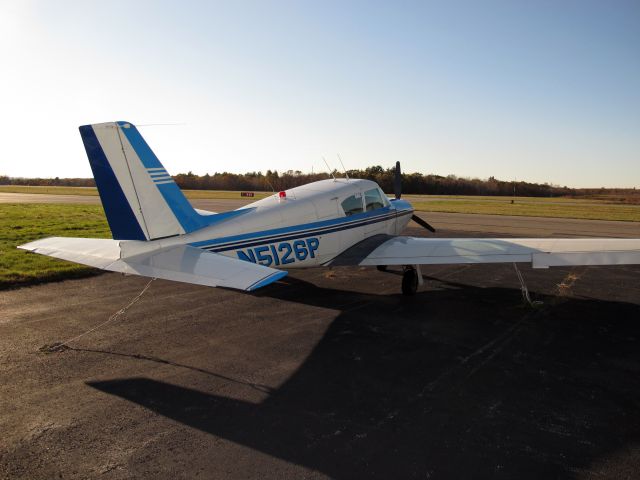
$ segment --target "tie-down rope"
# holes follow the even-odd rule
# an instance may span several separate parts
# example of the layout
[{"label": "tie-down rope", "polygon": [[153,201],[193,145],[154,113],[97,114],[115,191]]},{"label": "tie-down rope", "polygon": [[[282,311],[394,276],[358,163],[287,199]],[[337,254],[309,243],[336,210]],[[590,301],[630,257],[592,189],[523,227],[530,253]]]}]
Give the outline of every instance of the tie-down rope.
[{"label": "tie-down rope", "polygon": [[518,268],[516,263],[514,261],[513,265],[521,285],[521,290],[522,296],[524,301],[530,305],[531,307],[535,307],[539,306],[543,304],[543,302],[538,300],[534,301],[531,300],[529,292],[522,274]]},{"label": "tie-down rope", "polygon": [[68,344],[75,341],[96,330],[114,321],[122,315],[140,299],[148,289],[152,282],[157,279],[152,277],[142,290],[124,307],[113,314],[105,321],[100,324],[93,327],[79,335],[76,336],[63,342],[57,342],[49,345],[45,345],[38,350],[47,353],[52,353],[68,349]]}]

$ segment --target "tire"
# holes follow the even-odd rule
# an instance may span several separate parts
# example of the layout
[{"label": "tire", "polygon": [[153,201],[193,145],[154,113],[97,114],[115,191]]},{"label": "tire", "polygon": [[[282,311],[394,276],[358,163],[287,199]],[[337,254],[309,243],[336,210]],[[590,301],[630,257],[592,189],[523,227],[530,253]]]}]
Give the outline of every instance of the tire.
[{"label": "tire", "polygon": [[376,267],[378,271],[382,272],[386,272],[388,267],[386,266],[388,265],[377,265]]},{"label": "tire", "polygon": [[417,292],[418,284],[418,278],[416,270],[412,268],[407,268],[404,273],[402,280],[402,294],[409,296],[413,295]]}]

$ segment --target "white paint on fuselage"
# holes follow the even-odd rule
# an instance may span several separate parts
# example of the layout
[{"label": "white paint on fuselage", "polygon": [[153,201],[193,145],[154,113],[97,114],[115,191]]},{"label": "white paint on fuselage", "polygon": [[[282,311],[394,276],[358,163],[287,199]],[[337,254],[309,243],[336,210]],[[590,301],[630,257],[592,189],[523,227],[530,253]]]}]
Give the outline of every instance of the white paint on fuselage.
[{"label": "white paint on fuselage", "polygon": [[[244,214],[227,219],[208,227],[183,235],[150,242],[134,242],[142,244],[154,243],[156,248],[162,248],[179,244],[196,244],[202,249],[223,239],[326,221],[347,218],[341,206],[341,202],[356,193],[363,194],[368,190],[379,187],[375,182],[359,179],[337,179],[320,181],[286,190],[286,198],[280,198],[277,193],[268,197],[239,208],[238,210],[250,210]],[[277,268],[306,268],[324,264],[348,248],[370,236],[378,234],[396,235],[403,230],[410,219],[410,214],[395,218],[396,202],[390,202],[390,206],[385,210],[390,214],[388,219],[368,225],[327,233],[305,235],[301,232],[301,242],[313,238],[318,239],[318,245],[312,256],[308,253],[304,259],[295,258],[294,262],[284,265],[274,260],[268,265]],[[229,257],[238,258],[238,250],[247,253],[247,247],[219,252]],[[277,249],[266,254],[276,253],[280,255],[287,252],[278,252],[277,248],[284,241],[276,240],[266,245]]]}]

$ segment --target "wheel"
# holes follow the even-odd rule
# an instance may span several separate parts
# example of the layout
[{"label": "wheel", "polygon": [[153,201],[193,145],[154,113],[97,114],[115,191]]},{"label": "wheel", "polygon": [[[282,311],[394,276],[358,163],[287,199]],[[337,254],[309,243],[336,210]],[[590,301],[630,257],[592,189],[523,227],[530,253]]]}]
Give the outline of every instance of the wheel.
[{"label": "wheel", "polygon": [[402,293],[405,295],[413,295],[417,292],[418,284],[418,276],[416,270],[413,268],[407,268],[403,274],[402,283]]},{"label": "wheel", "polygon": [[378,271],[385,272],[387,271],[388,266],[386,265],[377,265],[376,267]]}]

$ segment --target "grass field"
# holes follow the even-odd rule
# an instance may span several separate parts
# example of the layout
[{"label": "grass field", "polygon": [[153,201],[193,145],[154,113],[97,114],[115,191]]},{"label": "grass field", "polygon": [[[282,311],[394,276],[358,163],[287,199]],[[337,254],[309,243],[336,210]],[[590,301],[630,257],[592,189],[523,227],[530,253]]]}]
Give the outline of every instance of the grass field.
[{"label": "grass field", "polygon": [[19,204],[1,204],[0,209],[0,289],[41,282],[89,275],[99,271],[84,266],[18,250],[15,246],[34,240],[51,236],[97,237],[111,238],[111,235],[101,205]]},{"label": "grass field", "polygon": [[[637,203],[637,199],[640,195],[624,197],[613,195],[604,195],[596,198],[542,197],[515,197],[516,203],[564,203],[589,204],[617,205],[626,206]],[[13,193],[44,194],[77,195],[98,196],[96,187],[74,187],[38,186],[0,185],[0,192]],[[418,201],[425,200],[471,201],[479,203],[490,202],[509,203],[513,197],[497,196],[434,195],[420,195],[404,194],[405,198]],[[183,190],[186,196],[193,199],[233,199],[240,198],[240,191],[212,190]],[[269,196],[272,192],[256,192],[254,199],[260,199]]]},{"label": "grass field", "polygon": [[426,199],[431,200],[464,201],[473,201],[478,203],[495,202],[503,202],[510,203],[512,199],[517,203],[539,203],[543,204],[556,203],[571,204],[569,203],[586,204],[621,204],[621,202],[616,200],[584,198],[556,197],[523,197],[519,196],[515,197],[509,196],[475,196],[453,195],[417,195],[407,194],[402,197],[411,201],[413,200],[418,201]]},{"label": "grass field", "polygon": [[500,201],[496,200],[489,201],[461,200],[434,199],[410,201],[416,210],[428,212],[442,212],[457,213],[503,215],[545,217],[602,220],[611,220],[640,222],[640,206],[594,203],[587,202],[583,203],[575,203],[575,201],[559,202],[531,202],[517,201],[511,205],[510,199],[504,198]]}]

